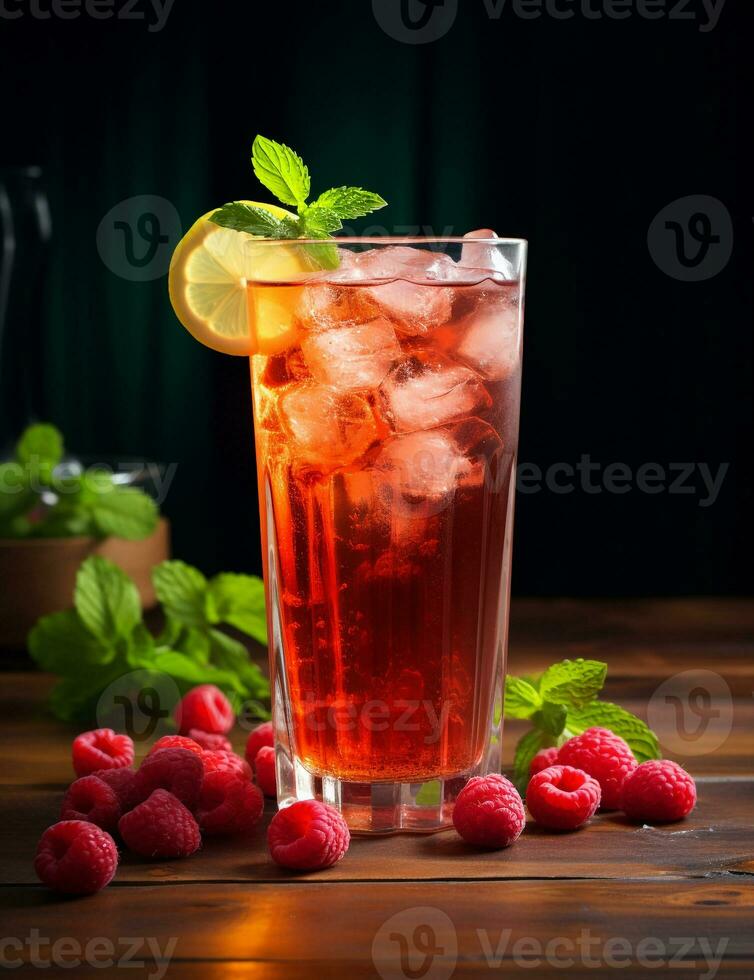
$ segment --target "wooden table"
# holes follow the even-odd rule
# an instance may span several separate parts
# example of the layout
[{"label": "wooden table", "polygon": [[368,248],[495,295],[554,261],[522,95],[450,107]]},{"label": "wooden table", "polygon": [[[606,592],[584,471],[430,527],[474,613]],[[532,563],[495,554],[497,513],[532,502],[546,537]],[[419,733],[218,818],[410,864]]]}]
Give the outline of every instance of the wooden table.
[{"label": "wooden table", "polygon": [[[30,860],[42,829],[56,820],[63,788],[70,780],[69,731],[46,716],[42,707],[50,678],[17,670],[0,674],[0,780],[2,784],[0,835],[2,965],[37,971],[30,961],[52,963],[43,976],[107,976],[117,970],[102,964],[128,955],[143,967],[118,976],[311,980],[326,977],[453,978],[522,974],[539,977],[581,976],[754,977],[754,668],[754,606],[746,600],[560,601],[525,600],[514,603],[510,667],[515,674],[537,670],[566,655],[603,658],[611,665],[605,696],[646,717],[649,703],[665,749],[698,777],[699,806],[686,822],[668,827],[636,827],[617,814],[599,815],[589,828],[568,836],[545,833],[531,825],[512,849],[483,854],[469,849],[451,832],[428,836],[355,839],[345,860],[327,872],[294,875],[275,868],[266,855],[265,822],[247,839],[208,843],[198,855],[185,861],[147,863],[126,855],[114,883],[97,896],[63,900],[36,883]],[[522,725],[518,722],[507,729],[507,762]],[[665,679],[692,669],[693,677],[680,677],[658,692]],[[712,691],[711,705],[697,692],[693,688]],[[70,967],[79,956],[90,962]]]}]

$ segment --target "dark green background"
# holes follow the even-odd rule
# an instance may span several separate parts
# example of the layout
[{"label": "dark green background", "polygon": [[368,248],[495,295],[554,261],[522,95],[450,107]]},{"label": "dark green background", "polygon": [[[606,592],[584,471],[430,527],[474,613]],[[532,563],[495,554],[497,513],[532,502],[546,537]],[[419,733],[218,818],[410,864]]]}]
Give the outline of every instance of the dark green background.
[{"label": "dark green background", "polygon": [[[699,22],[520,19],[507,10],[499,21],[489,20],[482,0],[462,0],[454,28],[436,43],[412,46],[395,41],[379,29],[367,0],[272,5],[176,0],[164,30],[150,33],[144,21],[0,19],[0,50],[4,91],[2,163],[43,165],[55,232],[49,270],[39,285],[44,307],[26,320],[40,389],[32,410],[64,428],[71,450],[99,458],[133,456],[179,464],[165,508],[175,523],[175,552],[205,570],[260,568],[247,364],[203,350],[176,324],[168,302],[165,278],[140,284],[115,276],[101,261],[94,238],[103,215],[119,201],[140,194],[160,195],[175,203],[185,230],[198,215],[227,200],[260,194],[247,160],[256,131],[290,143],[305,157],[317,188],[352,182],[377,190],[391,202],[377,220],[389,226],[427,226],[439,234],[484,226],[531,240],[521,459],[544,467],[589,453],[596,462],[732,464],[716,505],[700,509],[698,496],[555,494],[547,491],[519,498],[514,584],[518,592],[547,594],[749,592],[752,586],[751,157],[749,143],[751,4],[728,2],[716,31],[700,33]],[[663,206],[687,194],[709,194],[722,200],[733,217],[737,237],[732,259],[721,275],[705,283],[680,283],[652,263],[646,243],[648,225]],[[7,442],[14,383],[5,381],[1,437]]]}]

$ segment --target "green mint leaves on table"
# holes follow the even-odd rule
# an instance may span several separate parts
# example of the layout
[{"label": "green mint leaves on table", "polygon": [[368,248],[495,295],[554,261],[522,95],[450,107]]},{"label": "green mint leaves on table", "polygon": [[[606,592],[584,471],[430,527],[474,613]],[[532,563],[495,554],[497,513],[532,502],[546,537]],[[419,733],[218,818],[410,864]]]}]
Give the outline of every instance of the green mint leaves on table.
[{"label": "green mint leaves on table", "polygon": [[53,426],[48,424],[34,424],[26,429],[16,446],[15,459],[0,464],[0,538],[33,538],[83,536],[101,537],[113,536],[134,540],[146,538],[154,531],[158,518],[157,506],[149,496],[138,488],[117,485],[108,470],[95,468],[79,473],[56,475],[56,469],[62,461],[64,450],[62,434]]},{"label": "green mint leaves on table", "polygon": [[[212,215],[210,220],[221,226],[261,237],[279,239],[326,239],[343,227],[342,221],[365,216],[385,206],[387,202],[377,194],[357,187],[344,186],[327,190],[311,203],[307,203],[311,192],[311,180],[308,168],[300,157],[289,147],[258,135],[253,142],[252,163],[255,174],[260,181],[282,204],[296,208],[298,217],[277,218],[263,208],[238,202],[226,204]],[[327,267],[338,266],[337,255],[332,248],[313,246],[320,265]]]},{"label": "green mint leaves on table", "polygon": [[263,582],[255,576],[222,573],[209,580],[196,569],[180,561],[166,561],[153,568],[152,579],[166,619],[163,632],[155,638],[144,623],[136,584],[118,567],[100,556],[90,557],[81,565],[77,575],[73,609],[41,617],[29,634],[29,652],[40,667],[60,677],[51,695],[50,705],[57,718],[88,724],[94,722],[98,700],[108,685],[134,671],[170,675],[181,693],[198,684],[213,683],[224,691],[237,708],[243,701],[269,698],[269,685],[258,666],[251,662],[245,645],[219,628],[227,624],[264,644],[266,640],[265,600]]},{"label": "green mint leaves on table", "polygon": [[656,736],[642,720],[617,705],[597,699],[606,679],[607,665],[598,661],[578,659],[558,661],[537,677],[517,677],[510,675],[506,678],[504,712],[507,719],[528,719],[534,727],[517,742],[514,763],[514,781],[522,793],[528,781],[529,764],[540,749],[561,744],[591,727],[604,727],[619,735],[628,743],[639,762],[661,757]]}]

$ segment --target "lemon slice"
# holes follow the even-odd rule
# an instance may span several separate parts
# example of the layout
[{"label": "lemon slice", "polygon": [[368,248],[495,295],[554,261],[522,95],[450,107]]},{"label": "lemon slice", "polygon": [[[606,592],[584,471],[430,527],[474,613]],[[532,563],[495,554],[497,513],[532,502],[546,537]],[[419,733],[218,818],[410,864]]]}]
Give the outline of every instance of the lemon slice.
[{"label": "lemon slice", "polygon": [[[253,318],[249,316],[246,279],[257,276],[270,280],[295,279],[306,268],[292,249],[270,247],[258,250],[261,256],[252,258],[246,246],[255,236],[221,227],[208,220],[214,209],[197,220],[175,249],[169,271],[169,292],[174,311],[184,327],[200,342],[217,351],[238,355],[278,353],[294,342],[297,331],[293,302],[287,302],[278,295],[286,291],[269,288],[256,299]],[[266,210],[280,219],[290,212],[274,205],[243,202]],[[255,261],[260,265],[259,270],[253,267]]]}]

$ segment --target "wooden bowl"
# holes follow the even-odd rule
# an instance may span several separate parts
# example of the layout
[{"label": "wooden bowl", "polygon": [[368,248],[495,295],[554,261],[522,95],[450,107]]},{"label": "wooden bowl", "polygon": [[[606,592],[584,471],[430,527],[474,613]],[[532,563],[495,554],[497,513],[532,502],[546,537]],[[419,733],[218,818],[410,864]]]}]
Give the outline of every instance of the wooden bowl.
[{"label": "wooden bowl", "polygon": [[153,534],[142,541],[131,541],[118,538],[97,539],[86,537],[34,539],[22,540],[0,539],[0,647],[22,649],[25,645],[28,632],[41,615],[72,608],[76,574],[82,562],[91,555],[100,555],[120,566],[136,583],[144,608],[151,608],[157,603],[150,576],[152,567],[170,556],[169,523],[161,517]]}]

